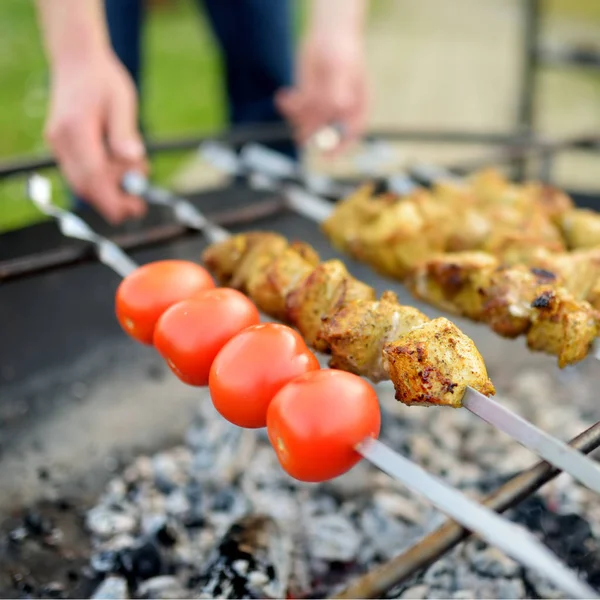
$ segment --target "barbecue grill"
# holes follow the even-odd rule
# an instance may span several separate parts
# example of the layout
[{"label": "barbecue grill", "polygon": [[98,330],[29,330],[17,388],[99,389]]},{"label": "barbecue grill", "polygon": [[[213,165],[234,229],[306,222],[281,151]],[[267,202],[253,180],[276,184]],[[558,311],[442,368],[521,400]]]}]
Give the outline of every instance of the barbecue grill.
[{"label": "barbecue grill", "polygon": [[[125,341],[113,315],[112,300],[119,279],[96,262],[93,246],[64,239],[50,221],[4,236],[0,277],[3,284],[2,305],[3,332],[1,397],[3,453],[0,486],[9,539],[24,507],[36,506],[27,518],[26,527],[43,530],[46,511],[61,521],[74,555],[70,560],[55,549],[65,547],[64,542],[14,550],[14,540],[4,543],[6,571],[0,574],[2,595],[14,594],[16,588],[57,579],[86,563],[90,544],[82,533],[78,509],[90,505],[105,481],[137,452],[156,450],[178,440],[198,399],[198,392],[175,386],[152,354]],[[250,228],[274,230],[310,243],[325,257],[336,256],[314,224],[291,211],[282,195],[250,188],[242,181],[223,189],[200,193],[193,200],[209,218],[235,232]],[[189,228],[174,224],[169,207],[152,207],[144,222],[113,231],[89,214],[84,219],[98,232],[109,235],[141,263],[171,255],[196,260],[206,242]],[[376,597],[406,582],[466,537],[467,532],[450,522],[361,578],[349,578],[339,597]],[[560,375],[550,360],[533,355],[479,327],[457,320],[462,330],[475,339],[499,388],[510,383],[514,371],[528,369],[546,373],[566,396],[575,382],[586,382],[592,391],[598,375],[590,361]],[[567,149],[594,147],[596,140],[580,138],[558,144],[498,136],[436,135],[425,132],[374,132],[372,137],[491,144],[496,150],[486,161],[508,162],[528,156],[546,159]],[[496,510],[504,510],[524,499],[557,474],[551,467],[542,463],[503,484],[499,480],[487,503]],[[220,139],[233,145],[279,138],[286,132],[265,130],[235,133]],[[13,176],[53,165],[50,159],[17,162],[0,168],[1,175]],[[392,286],[365,267],[343,257],[352,273],[381,291]],[[594,426],[577,439],[577,447],[587,453],[600,445],[600,429]],[[182,149],[198,146],[200,139],[157,145],[155,150]],[[70,584],[72,594],[86,594],[91,580],[81,577]],[[591,422],[599,417],[582,395],[581,402]],[[415,304],[404,290],[395,285],[403,304]],[[477,160],[456,167],[455,172],[467,172],[477,164]],[[593,205],[589,197],[574,196],[582,204]],[[37,593],[53,594],[51,588]]]}]

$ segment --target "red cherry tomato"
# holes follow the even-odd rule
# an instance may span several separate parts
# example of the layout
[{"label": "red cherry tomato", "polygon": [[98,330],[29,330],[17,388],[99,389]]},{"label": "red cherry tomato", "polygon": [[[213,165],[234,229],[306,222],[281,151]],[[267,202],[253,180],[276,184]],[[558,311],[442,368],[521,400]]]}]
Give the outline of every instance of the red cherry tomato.
[{"label": "red cherry tomato", "polygon": [[154,328],[159,317],[172,305],[201,291],[214,288],[215,284],[211,276],[203,267],[190,261],[178,260],[163,260],[141,266],[125,278],[120,284],[116,294],[116,312],[119,323],[130,336],[140,342],[148,345],[152,344]]},{"label": "red cherry tomato", "polygon": [[234,336],[246,328],[259,323],[260,315],[254,304],[243,294],[233,289],[221,288],[206,291],[172,306],[158,320],[154,335],[154,345],[175,374],[186,383],[197,386],[207,385],[211,366],[216,356],[223,346]]},{"label": "red cherry tomato", "polygon": [[371,385],[359,377],[350,373],[329,369],[309,373],[297,378],[282,388],[272,400],[267,413],[267,427],[268,435],[283,469],[294,478],[307,482],[322,482],[336,477],[351,469],[362,458],[354,449],[356,444],[369,436],[375,438],[379,435],[381,418],[377,394]]},{"label": "red cherry tomato", "polygon": [[231,339],[218,354],[211,368],[209,386],[212,400],[217,410],[224,418],[241,427],[250,428],[266,427],[266,416],[268,407],[275,394],[287,383],[306,372],[318,370],[320,366],[318,360],[308,348],[302,337],[294,330],[281,324],[265,323],[248,328]]}]

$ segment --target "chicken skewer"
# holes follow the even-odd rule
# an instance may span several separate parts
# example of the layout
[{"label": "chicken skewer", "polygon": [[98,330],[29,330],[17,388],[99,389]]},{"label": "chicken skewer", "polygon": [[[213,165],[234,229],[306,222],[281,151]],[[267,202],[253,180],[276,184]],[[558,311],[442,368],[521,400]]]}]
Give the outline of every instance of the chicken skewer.
[{"label": "chicken skewer", "polygon": [[[448,402],[447,396],[445,401],[451,406],[463,406],[484,420],[501,430],[526,447],[532,450],[552,464],[557,460],[561,460],[561,456],[566,445],[545,433],[499,404],[467,385],[462,388],[465,392],[461,400],[463,404]],[[292,194],[288,185],[285,190],[290,207],[310,219],[320,222],[328,218],[332,210],[332,206],[321,199],[301,190],[292,187]],[[227,148],[221,147],[217,150],[221,155],[220,164],[227,164],[230,174],[247,170],[236,162],[236,157]],[[272,188],[277,188],[277,183],[262,173],[263,177],[262,185]],[[381,297],[381,307],[393,305],[390,301],[393,296],[395,302],[395,295],[389,296]],[[589,466],[594,466],[593,485],[597,487],[598,479],[598,471],[594,464]],[[373,332],[373,322],[366,321],[366,326],[372,329],[371,338],[375,339],[377,332]],[[272,274],[269,278],[269,284],[277,280],[277,274]],[[400,400],[410,405],[411,401],[400,394]],[[393,308],[392,313],[387,315],[388,320],[398,318],[393,313]],[[340,360],[338,368],[345,368],[345,361]],[[239,246],[235,251],[237,257],[242,250]],[[227,268],[232,269],[232,263],[226,262]],[[286,318],[282,315],[280,309],[278,318]],[[408,307],[401,307],[410,311],[416,311]],[[376,374],[376,378],[384,369],[380,369]],[[294,324],[304,334],[300,325]],[[256,162],[254,168],[261,167]],[[399,388],[394,381],[397,393]],[[241,280],[237,279],[235,281],[239,285]],[[438,399],[438,404],[445,402]],[[418,324],[413,321],[410,326]],[[366,373],[369,378],[374,375]],[[359,344],[364,341],[359,338]],[[378,310],[382,310],[378,304]],[[384,329],[384,335],[388,332]],[[588,476],[592,474],[588,470]],[[247,263],[245,269],[249,268]],[[333,365],[338,366],[334,361]]]},{"label": "chicken skewer", "polygon": [[141,172],[131,171],[125,174],[122,181],[122,187],[126,193],[142,197],[148,203],[171,208],[177,221],[186,226],[201,232],[212,242],[222,241],[228,237],[228,232],[210,221],[187,200],[179,197],[166,190],[151,186],[145,176]]},{"label": "chicken skewer", "polygon": [[[338,260],[320,262],[312,247],[299,243],[290,244],[281,236],[267,231],[236,235],[226,242],[210,246],[203,254],[204,262],[222,284],[238,289],[249,295],[262,311],[297,328],[309,344],[319,351],[331,354],[330,366],[364,376],[375,382],[390,378],[393,382],[398,400],[408,405],[463,407],[495,426],[552,464],[562,464],[573,476],[600,493],[600,470],[595,463],[487,397],[495,392],[482,359],[473,342],[445,317],[431,320],[415,308],[400,305],[394,292],[386,292],[377,300],[374,290],[352,277]],[[571,459],[584,468],[573,467]]]},{"label": "chicken skewer", "polygon": [[[581,598],[598,598],[595,591],[583,582],[546,547],[526,529],[509,521],[497,513],[467,497],[379,442],[371,443],[366,439],[355,448],[365,458],[393,477],[404,483],[410,489],[424,496],[435,506],[462,525],[477,533],[490,544],[495,545],[522,564],[539,572],[572,597]],[[28,195],[41,211],[56,219],[64,235],[92,242],[97,248],[100,260],[124,277],[138,266],[108,240],[96,234],[80,219],[68,212],[53,206],[50,201],[50,182],[43,178],[34,175],[28,182]],[[112,244],[117,249],[115,255],[108,255],[104,249]],[[199,220],[205,218],[199,213]]]},{"label": "chicken skewer", "polygon": [[[598,332],[599,313],[583,297],[598,297],[599,286],[593,282],[600,276],[600,250],[586,250],[571,254],[556,254],[534,245],[528,250],[531,269],[521,265],[506,266],[504,261],[482,251],[443,253],[448,237],[448,227],[444,235],[444,222],[450,222],[450,216],[439,221],[440,210],[436,212],[439,220],[425,218],[427,211],[433,212],[430,196],[416,196],[402,200],[387,196],[371,199],[370,188],[363,188],[341,204],[323,225],[323,230],[337,248],[372,266],[380,272],[405,281],[416,296],[446,310],[489,324],[494,331],[507,337],[526,335],[530,349],[558,355],[560,367],[576,362],[586,357]],[[511,251],[509,235],[504,238],[506,252]],[[515,239],[512,249],[522,254]]]}]

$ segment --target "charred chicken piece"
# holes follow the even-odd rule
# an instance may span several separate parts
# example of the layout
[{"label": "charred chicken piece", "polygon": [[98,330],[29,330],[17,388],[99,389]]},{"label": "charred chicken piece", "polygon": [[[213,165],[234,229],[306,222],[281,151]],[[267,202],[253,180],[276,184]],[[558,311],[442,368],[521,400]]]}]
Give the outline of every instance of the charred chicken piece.
[{"label": "charred chicken piece", "polygon": [[598,335],[599,314],[588,302],[578,300],[560,285],[561,281],[552,271],[521,265],[510,267],[495,264],[492,256],[481,253],[458,253],[453,255],[442,254],[424,263],[417,268],[408,282],[409,287],[415,296],[441,308],[487,324],[500,335],[511,338],[526,334],[530,349],[546,352],[557,356],[561,367],[580,361],[588,354],[593,339]]},{"label": "charred chicken piece", "polygon": [[533,350],[537,350],[558,356],[559,368],[581,361],[587,356],[591,349],[598,332],[598,323],[600,323],[600,314],[586,302],[578,302],[562,289],[546,289],[531,303],[535,310],[532,316],[532,323],[527,335],[527,344]]},{"label": "charred chicken piece", "polygon": [[[392,351],[383,357],[389,344],[410,348],[411,338],[404,339],[418,328],[428,325],[429,319],[415,308],[400,305],[395,294],[386,291],[378,301],[373,289],[352,277],[340,261],[334,260],[316,264],[316,254],[304,245],[290,245],[280,236],[268,233],[240,234],[204,250],[203,260],[223,284],[230,285],[248,294],[261,310],[296,327],[313,348],[331,354],[331,366],[364,376],[376,382],[390,377],[395,385],[398,400],[411,404],[419,403],[399,379],[402,368],[395,366],[396,358]],[[458,407],[468,385],[488,395],[495,393],[487,374],[483,360],[472,342],[454,327],[452,339],[439,332],[427,339],[432,371],[443,374],[454,391],[450,393],[437,386],[432,386],[426,403]],[[453,369],[448,357],[460,347],[460,359],[470,364],[470,369]],[[413,373],[424,366],[416,352]],[[442,346],[449,342],[454,350],[449,351]],[[437,360],[447,361],[438,365]],[[466,352],[472,352],[468,359]]]},{"label": "charred chicken piece", "polygon": [[482,310],[482,301],[474,283],[475,276],[482,272],[490,272],[499,267],[499,262],[491,255],[481,252],[461,252],[459,253],[444,253],[436,255],[420,264],[411,274],[405,283],[415,296],[446,311],[465,316],[479,321]]},{"label": "charred chicken piece", "polygon": [[396,398],[407,405],[443,406],[460,407],[467,385],[486,395],[494,394],[494,389],[483,366],[483,361],[472,340],[462,333],[455,325],[445,318],[437,318],[414,328],[396,341],[386,343],[383,349],[384,365],[395,384]]}]

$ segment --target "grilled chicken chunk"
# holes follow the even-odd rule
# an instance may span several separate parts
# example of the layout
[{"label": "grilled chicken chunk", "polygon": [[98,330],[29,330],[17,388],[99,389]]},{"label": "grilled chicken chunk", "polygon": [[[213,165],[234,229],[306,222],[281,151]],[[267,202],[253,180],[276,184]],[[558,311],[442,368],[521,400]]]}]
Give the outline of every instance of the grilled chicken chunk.
[{"label": "grilled chicken chunk", "polygon": [[[448,181],[433,186],[431,191],[417,190],[403,197],[388,194],[370,198],[373,189],[364,187],[360,195],[340,203],[324,227],[325,234],[338,238],[344,236],[344,222],[353,219],[351,254],[383,273],[404,281],[415,296],[444,310],[487,324],[500,335],[511,338],[526,334],[529,348],[556,355],[561,366],[579,361],[586,356],[598,331],[598,316],[595,307],[600,308],[600,214],[575,208],[571,199],[558,189],[538,183],[513,184],[497,171],[487,168],[460,182]],[[539,298],[552,298],[547,306],[541,306]]]},{"label": "grilled chicken chunk", "polygon": [[445,406],[460,407],[467,385],[486,395],[494,394],[494,389],[483,366],[483,361],[472,340],[462,333],[455,325],[445,318],[438,318],[417,326],[396,341],[386,343],[383,348],[384,364],[395,384],[396,398],[407,405]]},{"label": "grilled chicken chunk", "polygon": [[401,337],[415,327],[427,322],[428,318],[416,308],[400,305],[395,294],[389,291],[383,293],[380,300],[354,300],[344,305],[323,320],[322,327],[319,336],[323,348],[333,355],[329,366],[359,374],[370,373],[370,379],[376,382],[389,378],[383,363],[382,351],[385,344]]},{"label": "grilled chicken chunk", "polygon": [[588,354],[598,333],[598,324],[600,320],[600,314],[586,302],[578,302],[560,288],[546,290],[536,298],[532,304],[536,311],[532,315],[532,323],[527,335],[527,343],[530,348],[558,356],[559,367],[563,367],[583,360]]},{"label": "grilled chicken chunk", "polygon": [[512,338],[526,334],[528,346],[533,350],[546,352],[557,356],[561,367],[577,362],[585,358],[598,331],[600,315],[588,302],[576,299],[568,290],[561,286],[562,280],[551,271],[519,265],[509,267],[498,265],[496,259],[484,253],[458,253],[439,255],[425,262],[414,271],[407,284],[415,296],[439,307],[474,320],[487,323],[494,331],[505,337]]},{"label": "grilled chicken chunk", "polygon": [[[248,294],[261,310],[296,327],[311,346],[332,356],[330,366],[365,376],[375,382],[388,378],[392,379],[399,400],[408,404],[418,404],[400,375],[402,367],[396,367],[396,361],[406,360],[385,349],[397,344],[406,349],[415,345],[408,336],[416,329],[429,325],[429,319],[415,308],[402,306],[393,292],[385,292],[378,301],[374,290],[351,276],[341,261],[333,260],[319,263],[314,252],[306,245],[291,245],[281,236],[268,233],[242,234],[208,248],[203,255],[204,262],[223,284],[232,286]],[[437,332],[428,338],[428,349],[432,359],[448,361],[453,352],[460,361],[454,371],[450,362],[432,364],[431,368],[450,381],[453,392],[439,386],[432,386],[424,403],[458,407],[468,385],[488,395],[495,393],[493,385],[487,377],[485,365],[473,342],[452,325],[452,336],[448,325],[440,332],[434,324],[425,331]],[[448,343],[452,350],[444,349]]]}]

